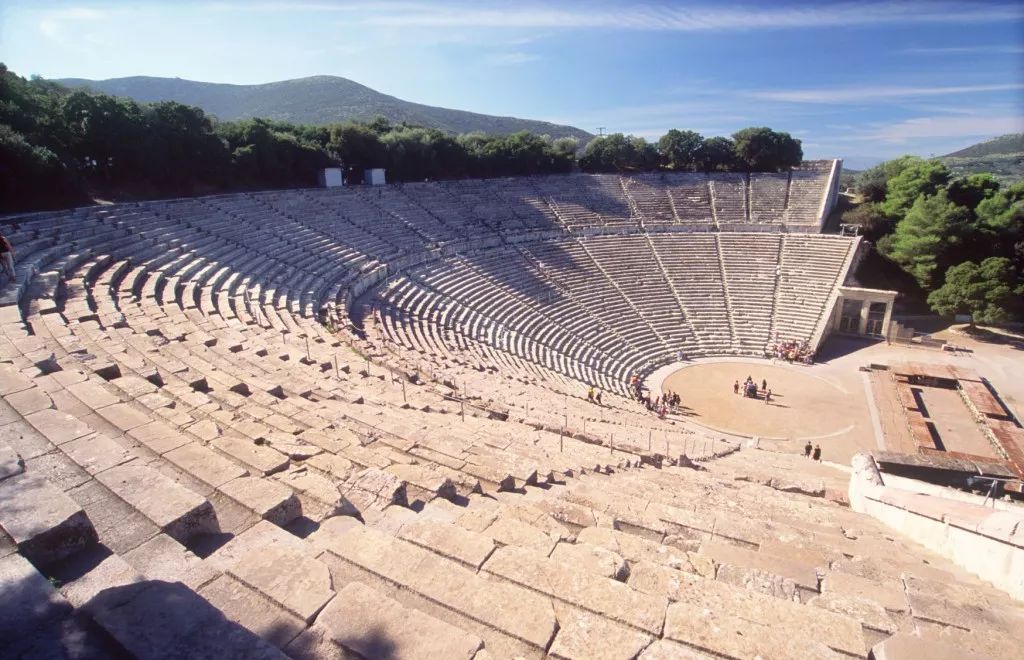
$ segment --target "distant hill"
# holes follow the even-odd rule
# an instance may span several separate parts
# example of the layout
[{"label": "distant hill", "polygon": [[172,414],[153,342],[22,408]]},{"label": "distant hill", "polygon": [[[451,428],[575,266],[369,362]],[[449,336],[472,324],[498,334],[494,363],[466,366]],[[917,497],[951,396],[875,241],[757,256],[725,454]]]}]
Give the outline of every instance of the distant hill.
[{"label": "distant hill", "polygon": [[973,145],[955,152],[944,155],[940,158],[973,158],[996,155],[1004,155],[1024,153],[1024,134],[1017,133],[1005,135]]},{"label": "distant hill", "polygon": [[379,115],[395,123],[404,122],[438,128],[453,133],[481,131],[490,134],[507,134],[525,130],[554,137],[575,137],[585,144],[593,135],[578,128],[539,121],[489,115],[412,103],[379,92],[343,77],[318,76],[254,85],[237,85],[191,81],[182,79],[138,76],[95,81],[84,79],[62,79],[55,81],[70,87],[85,88],[107,94],[127,97],[144,102],[171,100],[198,107],[224,121],[257,117],[290,122],[319,125],[350,120],[370,120]]},{"label": "distant hill", "polygon": [[992,173],[1001,184],[1005,185],[1024,179],[1024,134],[1009,134],[970,146],[939,158],[951,171],[956,177],[985,172]]}]

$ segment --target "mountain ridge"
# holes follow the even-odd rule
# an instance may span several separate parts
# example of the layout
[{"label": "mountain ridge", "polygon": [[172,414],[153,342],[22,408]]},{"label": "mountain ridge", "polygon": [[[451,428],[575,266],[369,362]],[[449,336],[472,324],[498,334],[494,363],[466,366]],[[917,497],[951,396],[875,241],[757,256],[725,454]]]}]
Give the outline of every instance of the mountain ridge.
[{"label": "mountain ridge", "polygon": [[1005,134],[967,147],[939,157],[955,176],[964,176],[980,173],[991,173],[1002,185],[1008,185],[1024,179],[1024,133]]},{"label": "mountain ridge", "polygon": [[940,158],[961,158],[1024,153],[1024,133],[1013,133],[1003,135],[971,145],[965,148],[940,156]]},{"label": "mountain ridge", "polygon": [[111,95],[128,97],[141,102],[174,101],[201,108],[207,113],[227,121],[259,117],[267,119],[317,125],[355,120],[368,121],[380,115],[395,123],[404,122],[432,127],[453,133],[484,132],[490,134],[506,134],[525,130],[554,137],[575,137],[585,144],[593,135],[576,127],[535,120],[486,114],[416,103],[385,94],[344,77],[325,75],[307,77],[250,85],[196,81],[179,78],[136,76],[99,80],[76,78],[55,79],[55,82],[74,88],[84,88]]}]

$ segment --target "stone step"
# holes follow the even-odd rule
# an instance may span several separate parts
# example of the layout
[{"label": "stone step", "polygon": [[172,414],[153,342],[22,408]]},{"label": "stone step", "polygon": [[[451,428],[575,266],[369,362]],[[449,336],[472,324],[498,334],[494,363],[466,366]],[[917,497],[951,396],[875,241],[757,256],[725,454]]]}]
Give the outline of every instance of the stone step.
[{"label": "stone step", "polygon": [[990,656],[986,654],[973,653],[962,648],[933,639],[919,637],[907,632],[901,632],[879,643],[872,647],[870,657],[874,660],[981,660]]},{"label": "stone step", "polygon": [[185,585],[154,580],[143,583],[143,589],[134,586],[105,590],[90,602],[90,610],[93,620],[121,645],[128,654],[136,658],[209,657],[214,653],[218,657],[246,658],[256,660],[285,660],[287,656],[252,632],[228,619],[217,607]]},{"label": "stone step", "polygon": [[96,479],[116,495],[146,517],[165,533],[182,543],[187,543],[193,536],[219,531],[215,512],[209,501],[139,461],[135,460],[109,469],[96,475]]},{"label": "stone step", "polygon": [[493,539],[485,534],[473,532],[451,524],[429,520],[415,520],[402,526],[398,532],[399,538],[475,569],[479,569],[496,547]]},{"label": "stone step", "polygon": [[666,597],[638,591],[616,580],[593,575],[580,566],[552,560],[526,549],[506,545],[495,551],[483,566],[483,570],[523,587],[548,595],[558,600],[655,636],[661,633],[667,602]]},{"label": "stone step", "polygon": [[338,596],[320,613],[312,626],[301,634],[285,650],[295,660],[316,660],[327,657],[335,657],[346,651],[368,659],[381,657],[430,660],[437,658],[471,660],[483,646],[483,640],[448,623],[406,606],[376,590],[358,582],[351,582],[338,592]]},{"label": "stone step", "polygon": [[50,582],[25,558],[18,554],[11,554],[0,559],[0,591],[4,596],[0,601],[0,646],[6,654],[25,645],[26,639],[44,630],[50,629],[60,621],[71,615],[73,608],[56,590]]},{"label": "stone step", "polygon": [[514,585],[488,579],[461,565],[385,533],[333,517],[309,538],[326,551],[319,557],[330,566],[336,583],[358,581],[380,590],[407,606],[424,612],[483,638],[489,651],[499,657],[522,655],[538,657],[545,652],[556,630],[556,618],[550,601],[538,594]]},{"label": "stone step", "polygon": [[815,657],[823,651],[816,644],[822,644],[836,652],[861,657],[867,652],[865,638],[859,622],[851,618],[815,607],[779,599],[749,590],[647,562],[642,562],[632,567],[628,584],[639,591],[668,598],[673,603],[668,609],[663,637],[725,656],[744,657],[760,654],[769,657]]},{"label": "stone step", "polygon": [[[717,540],[709,540],[701,543],[699,554],[714,563],[716,579],[738,586],[742,586],[791,600],[795,598],[803,602],[818,594],[819,586],[817,570],[815,565],[787,559],[764,552],[759,552]],[[827,563],[821,567],[822,572],[828,568]]]},{"label": "stone step", "polygon": [[262,518],[280,526],[286,526],[300,516],[302,512],[301,503],[291,489],[277,481],[255,477],[240,477],[222,485],[219,489],[222,493],[258,515]]},{"label": "stone step", "polygon": [[13,540],[21,554],[36,565],[43,566],[70,556],[97,542],[97,534],[89,517],[75,501],[39,474],[27,472],[0,481],[0,526]]}]

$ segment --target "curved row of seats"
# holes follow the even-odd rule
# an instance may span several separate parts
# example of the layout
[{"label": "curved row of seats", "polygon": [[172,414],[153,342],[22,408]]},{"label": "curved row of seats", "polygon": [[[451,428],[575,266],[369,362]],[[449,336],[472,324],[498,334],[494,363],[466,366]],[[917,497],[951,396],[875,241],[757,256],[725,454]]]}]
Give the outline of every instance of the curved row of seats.
[{"label": "curved row of seats", "polygon": [[412,268],[379,290],[376,305],[381,310],[384,336],[393,343],[421,353],[444,354],[452,348],[481,343],[497,363],[524,361],[580,382],[624,394],[631,374],[645,374],[665,363],[685,358],[746,355],[761,357],[773,338],[811,342],[827,320],[828,306],[856,245],[850,239],[824,235],[744,233],[702,234],[653,234],[564,238],[461,254]]},{"label": "curved row of seats", "polygon": [[[428,235],[442,237],[445,220],[413,220],[414,208],[383,205],[368,191],[363,215],[330,213],[332,195],[304,192],[215,198],[86,210],[22,219],[11,232],[19,250],[19,277],[2,291],[12,302],[0,314],[0,583],[10,605],[0,608],[0,642],[11,657],[153,656],[296,657],[511,657],[862,656],[877,642],[896,644],[907,629],[972,652],[1007,655],[1019,644],[1020,614],[1004,596],[837,504],[829,488],[800,484],[802,463],[741,452],[706,462],[704,471],[665,466],[665,456],[720,456],[736,446],[679,429],[608,393],[601,408],[582,400],[582,379],[607,372],[619,341],[644,355],[646,338],[666,316],[646,306],[616,263],[613,239],[580,239],[569,248],[529,243],[516,250],[518,263],[537,279],[536,290],[496,262],[484,266],[473,252],[421,270],[441,286],[455,286],[466,273],[493,273],[492,287],[518,303],[497,321],[516,325],[556,272],[563,308],[524,328],[530,338],[502,336],[465,310],[487,308],[487,288],[467,290],[467,304],[433,308],[434,323],[413,328],[433,369],[418,369],[390,347],[330,332],[315,317],[329,300],[345,308],[348,287],[380,265],[415,252]],[[567,296],[578,290],[589,304],[606,296],[652,329],[650,333],[621,332],[613,317]],[[411,372],[434,371],[438,381],[395,380],[365,357],[378,355]],[[628,237],[630,255],[656,254],[667,270],[673,262],[653,236]],[[440,337],[432,328],[459,325],[487,341]],[[683,291],[666,291],[656,307],[689,302]],[[583,338],[576,353],[566,353],[560,344],[573,331]],[[394,213],[422,229],[415,237],[391,222]],[[566,377],[541,365],[558,358],[565,370],[589,368]],[[537,350],[529,359],[499,348],[503,343]],[[592,329],[565,325],[575,312],[594,322]]]}]

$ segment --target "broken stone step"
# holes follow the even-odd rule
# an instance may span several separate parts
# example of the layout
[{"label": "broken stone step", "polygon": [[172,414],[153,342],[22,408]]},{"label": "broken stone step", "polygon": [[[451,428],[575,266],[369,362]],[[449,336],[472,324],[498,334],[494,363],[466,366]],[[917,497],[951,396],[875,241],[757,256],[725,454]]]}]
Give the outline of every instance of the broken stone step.
[{"label": "broken stone step", "polygon": [[248,474],[246,470],[229,459],[198,443],[192,442],[181,446],[164,454],[165,458],[187,473],[192,475],[214,488],[219,488],[228,482]]},{"label": "broken stone step", "polygon": [[211,441],[211,446],[237,460],[250,468],[256,473],[262,475],[269,475],[286,469],[289,464],[289,457],[264,445],[259,445],[250,439],[224,435]]},{"label": "broken stone step", "polygon": [[564,660],[579,658],[636,658],[638,654],[653,641],[651,636],[624,625],[618,624],[596,614],[576,608],[562,606],[556,608],[559,622],[559,629],[549,651],[549,657]]},{"label": "broken stone step", "polygon": [[[337,646],[366,658],[383,656],[413,660],[431,660],[438,658],[457,660],[471,660],[484,645],[481,638],[431,616],[407,607],[378,591],[359,582],[351,582],[340,591],[337,598],[320,613],[312,626],[296,638],[286,649],[290,656],[299,660],[315,660],[336,655]],[[381,647],[382,643],[387,645],[386,653]]]},{"label": "broken stone step", "polygon": [[387,467],[385,471],[395,476],[409,485],[422,492],[429,495],[431,499],[435,497],[451,500],[457,496],[457,489],[451,479],[441,472],[430,467],[421,465],[413,465],[397,463]]},{"label": "broken stone step", "polygon": [[[556,621],[552,605],[547,598],[516,585],[488,579],[457,563],[379,531],[349,522],[339,531],[335,522],[346,519],[332,518],[308,539],[328,551],[319,557],[331,567],[332,574],[339,576],[362,575],[386,588],[397,586],[399,601],[482,637],[491,652],[500,657],[521,655],[536,656],[544,653],[556,629]],[[426,611],[416,603],[434,603]]]},{"label": "broken stone step", "polygon": [[144,582],[145,588],[130,593],[127,599],[122,589],[108,589],[90,603],[93,620],[130,654],[138,658],[209,658],[245,658],[249,660],[286,660],[284,654],[254,633],[226,618],[220,610],[184,584],[158,581]]},{"label": "broken stone step", "polygon": [[577,543],[584,543],[605,548],[617,553],[632,564],[642,561],[647,561],[691,572],[691,562],[687,552],[674,546],[657,543],[642,537],[605,527],[590,526],[579,531],[577,535]]},{"label": "broken stone step", "polygon": [[699,554],[713,561],[720,569],[717,579],[739,586],[759,581],[754,573],[759,573],[762,578],[772,575],[791,581],[800,591],[791,593],[787,589],[783,597],[790,598],[797,596],[801,602],[807,602],[808,598],[817,595],[819,587],[816,566],[786,559],[773,555],[748,549],[717,540],[709,540],[701,543]]},{"label": "broken stone step", "polygon": [[568,604],[654,635],[660,634],[668,601],[665,597],[637,591],[619,581],[594,575],[579,566],[559,562],[523,548],[507,546],[495,551],[483,566],[482,570],[529,589],[539,591]]},{"label": "broken stone step", "polygon": [[871,650],[871,657],[875,660],[978,660],[991,656],[973,653],[951,644],[944,643],[934,639],[921,638],[908,632],[901,632],[875,645]]},{"label": "broken stone step", "polygon": [[414,544],[478,570],[494,550],[496,546],[492,538],[484,534],[473,532],[451,524],[426,520],[414,520],[402,526],[398,533],[399,537]]},{"label": "broken stone step", "polygon": [[209,501],[139,461],[133,461],[99,473],[95,478],[116,495],[141,513],[171,537],[185,544],[190,538],[198,534],[218,532],[218,525],[215,512]]},{"label": "broken stone step", "polygon": [[301,504],[293,491],[286,486],[276,481],[254,477],[241,477],[221,485],[220,492],[256,513],[262,518],[280,526],[285,526],[301,515]]},{"label": "broken stone step", "polygon": [[68,557],[96,542],[98,538],[92,523],[80,506],[46,479],[38,474],[25,473],[0,481],[0,526],[13,539],[22,555],[35,564],[42,566]]},{"label": "broken stone step", "polygon": [[[760,654],[765,657],[818,657],[823,653],[827,656],[831,651],[861,657],[867,650],[862,627],[856,620],[820,608],[784,600],[739,587],[647,562],[641,562],[631,568],[628,584],[639,591],[654,595],[665,596],[673,603],[668,610],[663,637],[732,657],[749,657]],[[823,647],[807,646],[811,641]]]},{"label": "broken stone step", "polygon": [[6,445],[0,445],[0,481],[24,472],[25,465],[23,460],[14,449]]},{"label": "broken stone step", "polygon": [[226,618],[242,626],[282,650],[306,628],[306,622],[259,592],[229,575],[221,575],[199,589],[199,594],[222,612]]}]

